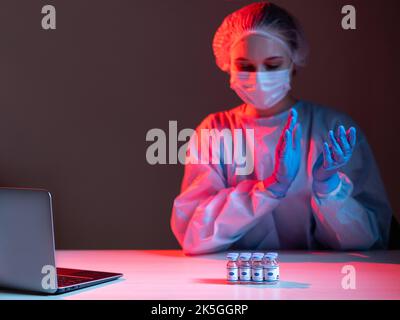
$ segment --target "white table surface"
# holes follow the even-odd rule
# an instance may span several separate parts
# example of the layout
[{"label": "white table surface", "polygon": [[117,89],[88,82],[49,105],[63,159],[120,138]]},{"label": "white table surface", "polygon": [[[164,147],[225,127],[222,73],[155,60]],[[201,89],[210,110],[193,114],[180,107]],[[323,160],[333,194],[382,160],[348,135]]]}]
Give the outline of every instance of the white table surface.
[{"label": "white table surface", "polygon": [[[57,267],[62,267],[124,273],[123,277],[116,281],[56,296],[46,296],[23,294],[4,290],[0,290],[0,299],[94,299],[187,300],[191,299],[224,300],[317,299],[400,299],[400,251],[375,251],[352,253],[320,252],[279,252],[281,282],[276,285],[230,285],[225,282],[226,270],[225,253],[191,257],[185,256],[180,250],[137,250],[83,251],[57,251]],[[353,266],[356,271],[356,289],[342,289],[343,276],[342,268],[347,265]]]}]

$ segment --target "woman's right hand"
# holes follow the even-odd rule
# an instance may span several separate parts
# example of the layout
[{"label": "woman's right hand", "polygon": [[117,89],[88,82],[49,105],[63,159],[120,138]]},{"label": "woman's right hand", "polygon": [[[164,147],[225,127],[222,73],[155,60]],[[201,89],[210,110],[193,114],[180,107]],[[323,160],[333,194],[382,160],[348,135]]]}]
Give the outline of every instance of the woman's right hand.
[{"label": "woman's right hand", "polygon": [[290,109],[289,116],[287,122],[283,130],[275,152],[275,166],[273,174],[269,178],[265,179],[264,184],[266,188],[279,198],[281,198],[285,196],[292,183],[296,177],[300,167],[301,157],[301,138],[302,134],[301,129],[301,124],[297,122],[298,115],[296,109]]}]

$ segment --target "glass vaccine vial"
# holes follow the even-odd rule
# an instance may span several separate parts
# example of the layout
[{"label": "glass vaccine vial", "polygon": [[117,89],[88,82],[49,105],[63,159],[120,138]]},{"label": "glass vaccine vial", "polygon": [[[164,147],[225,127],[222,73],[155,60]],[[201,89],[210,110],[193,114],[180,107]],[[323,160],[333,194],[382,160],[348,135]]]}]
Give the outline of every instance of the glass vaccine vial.
[{"label": "glass vaccine vial", "polygon": [[253,253],[251,261],[251,273],[252,283],[257,284],[263,284],[264,280],[263,264],[262,259],[263,261],[264,254],[262,253]]},{"label": "glass vaccine vial", "polygon": [[264,283],[269,284],[275,284],[279,282],[279,266],[277,258],[278,258],[278,254],[274,252],[270,252],[266,254],[265,255],[263,261],[264,281]]},{"label": "glass vaccine vial", "polygon": [[244,284],[251,283],[251,265],[250,263],[251,253],[241,253],[239,256],[239,280],[241,284]]},{"label": "glass vaccine vial", "polygon": [[232,284],[239,283],[239,267],[237,259],[238,261],[239,254],[237,253],[228,253],[227,256],[227,281]]}]

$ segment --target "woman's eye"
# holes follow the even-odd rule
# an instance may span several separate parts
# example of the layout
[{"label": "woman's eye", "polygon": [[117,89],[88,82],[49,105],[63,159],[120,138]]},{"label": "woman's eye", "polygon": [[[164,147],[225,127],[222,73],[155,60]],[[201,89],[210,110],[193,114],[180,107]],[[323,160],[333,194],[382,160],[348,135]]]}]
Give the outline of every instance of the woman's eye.
[{"label": "woman's eye", "polygon": [[241,65],[237,66],[237,67],[239,71],[254,72],[255,70],[254,66],[248,65]]},{"label": "woman's eye", "polygon": [[268,70],[275,70],[280,68],[280,65],[265,65],[265,68]]}]

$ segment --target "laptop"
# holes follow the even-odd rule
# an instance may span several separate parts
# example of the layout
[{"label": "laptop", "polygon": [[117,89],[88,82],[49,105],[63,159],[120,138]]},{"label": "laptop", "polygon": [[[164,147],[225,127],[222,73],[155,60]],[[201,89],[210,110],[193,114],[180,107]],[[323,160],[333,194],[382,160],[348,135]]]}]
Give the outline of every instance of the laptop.
[{"label": "laptop", "polygon": [[0,190],[0,287],[4,288],[49,294],[59,294],[118,279],[123,275],[118,273],[60,268],[56,267],[51,193],[46,190],[30,188],[2,188]]}]

